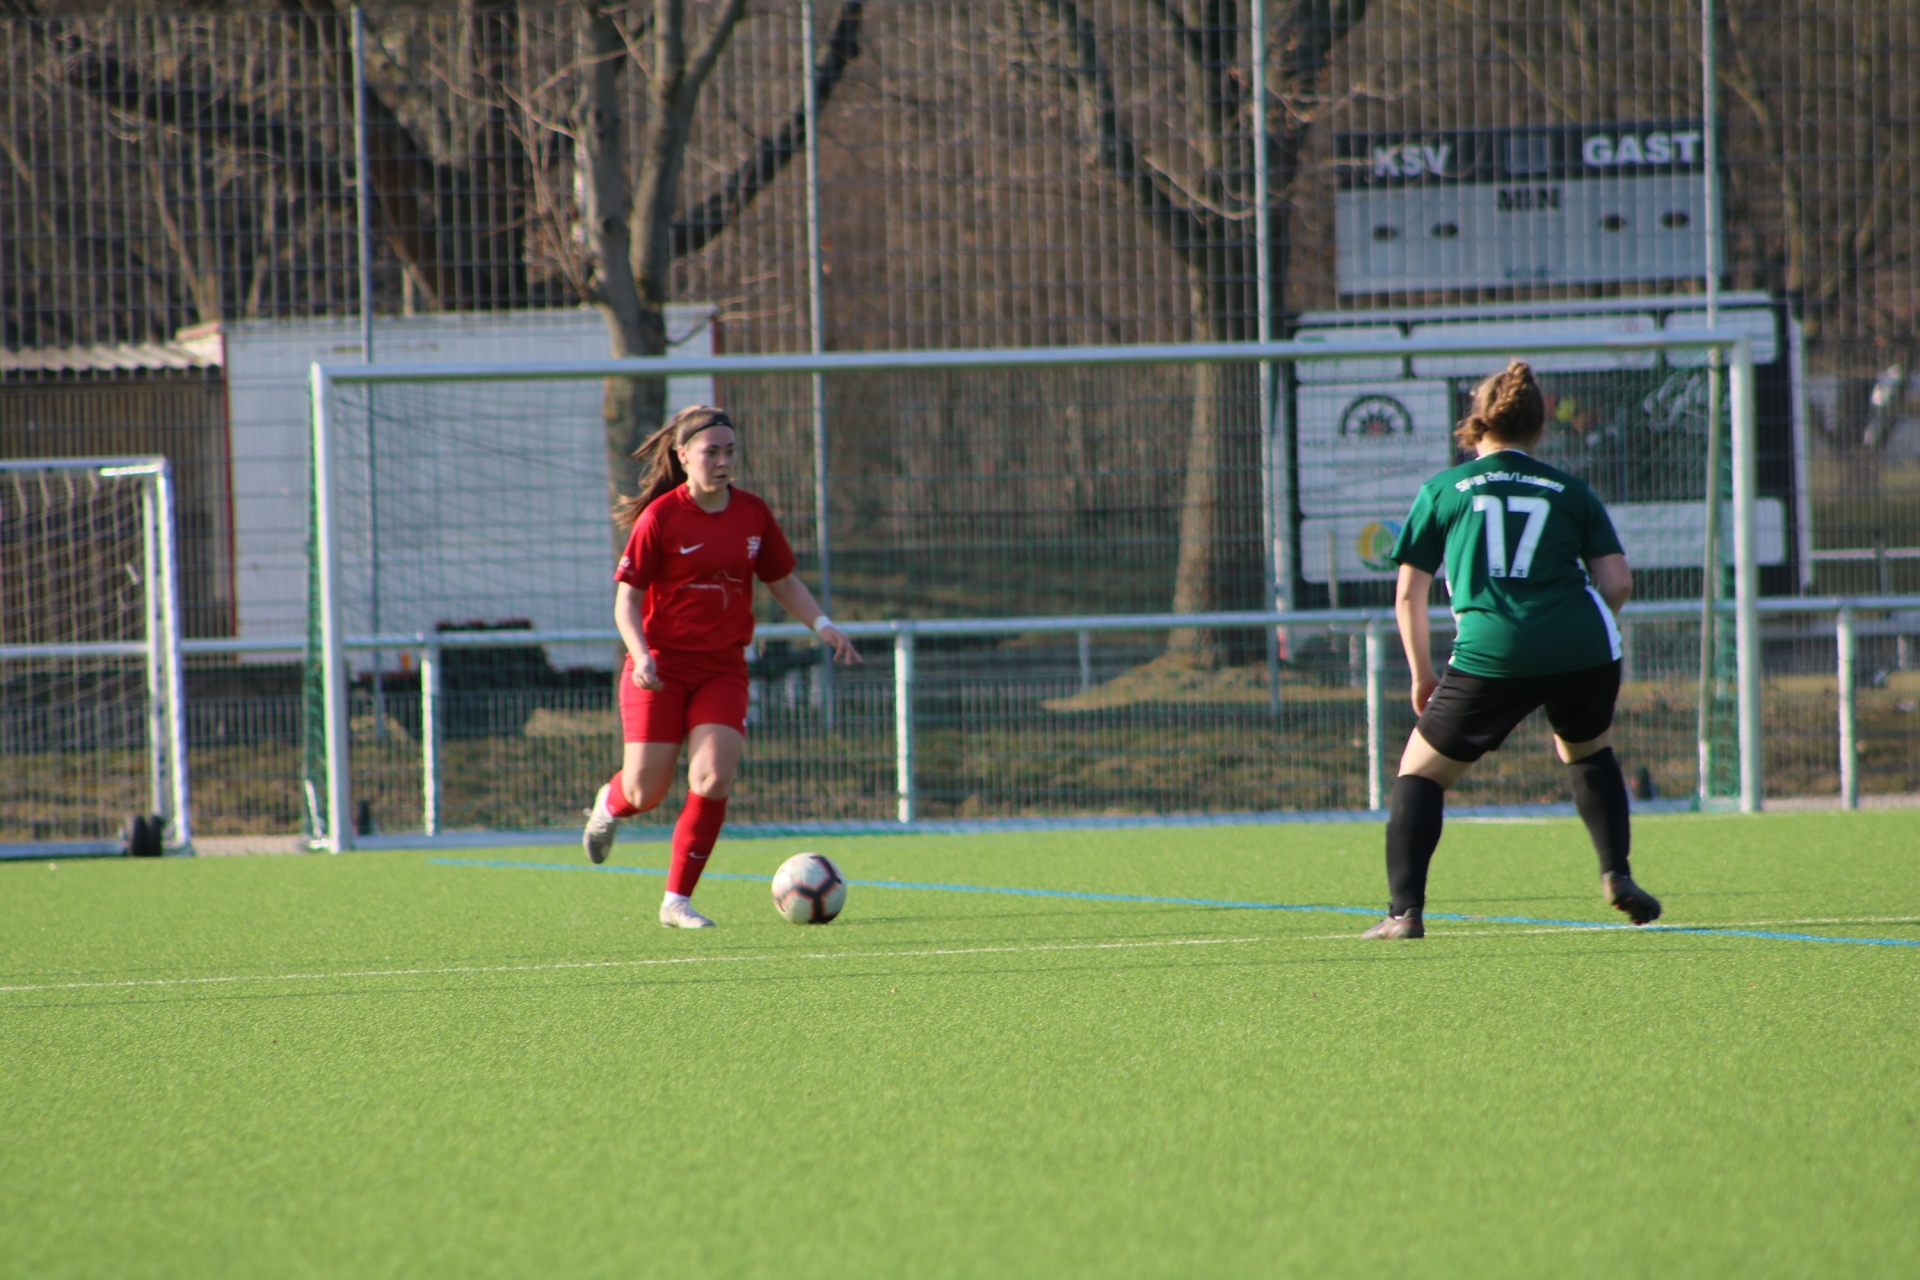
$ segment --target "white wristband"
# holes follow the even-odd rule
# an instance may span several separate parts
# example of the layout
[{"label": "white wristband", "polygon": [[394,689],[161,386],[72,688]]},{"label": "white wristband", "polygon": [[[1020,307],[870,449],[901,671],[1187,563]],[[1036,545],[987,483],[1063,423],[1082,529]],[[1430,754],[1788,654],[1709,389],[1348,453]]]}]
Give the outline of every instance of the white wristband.
[{"label": "white wristband", "polygon": [[809,626],[817,636],[823,628],[833,626],[834,624],[831,618],[823,613],[810,623]]}]

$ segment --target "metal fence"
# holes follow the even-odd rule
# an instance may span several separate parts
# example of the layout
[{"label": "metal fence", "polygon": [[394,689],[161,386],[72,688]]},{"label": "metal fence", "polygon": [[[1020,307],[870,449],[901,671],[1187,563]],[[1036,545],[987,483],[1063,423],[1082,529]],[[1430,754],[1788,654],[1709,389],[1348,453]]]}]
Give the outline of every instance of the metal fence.
[{"label": "metal fence", "polygon": [[[671,262],[664,297],[716,304],[730,351],[1015,346],[1255,337],[1264,311],[1274,337],[1303,311],[1369,312],[1380,304],[1515,302],[1699,289],[1698,271],[1584,282],[1448,277],[1399,289],[1341,281],[1340,202],[1385,140],[1442,148],[1444,138],[1619,125],[1607,138],[1680,137],[1713,122],[1724,182],[1724,280],[1780,298],[1806,329],[1805,411],[1819,460],[1812,482],[1822,530],[1817,591],[1911,589],[1920,584],[1920,429],[1913,421],[1915,127],[1920,18],[1887,0],[1820,0],[1717,12],[1717,95],[1703,95],[1700,6],[1653,2],[1579,14],[1530,0],[1468,6],[1419,0],[1350,5],[1124,4],[1117,0],[784,0],[755,6],[724,45],[692,115],[684,169],[662,199]],[[0,317],[7,349],[163,341],[190,326],[357,312],[357,196],[371,194],[370,278],[375,316],[526,309],[598,301],[578,126],[593,60],[590,6],[369,4],[364,57],[356,64],[347,10],[100,13],[22,0],[0,24],[6,147],[0,165]],[[611,86],[630,180],[652,114],[650,9],[612,7],[621,56]],[[354,145],[358,78],[364,78],[365,183]],[[696,44],[720,6],[687,5]]]},{"label": "metal fence", "polygon": [[[1375,609],[1201,616],[1142,615],[849,623],[867,662],[826,684],[808,656],[783,661],[806,629],[790,623],[763,627],[752,669],[751,747],[733,805],[739,822],[773,825],[1051,817],[1378,810],[1414,717],[1407,700],[1408,672],[1389,613]],[[618,722],[610,681],[590,689],[449,693],[438,682],[449,653],[498,646],[498,633],[359,639],[354,648],[416,646],[421,683],[386,697],[383,735],[376,735],[374,698],[364,686],[352,695],[350,756],[361,836],[499,829],[538,831],[577,825],[584,796],[618,757]],[[1768,797],[1835,796],[1852,808],[1862,796],[1920,790],[1920,675],[1910,656],[1920,633],[1920,597],[1763,601],[1762,776]],[[1627,663],[1614,729],[1616,748],[1641,800],[1696,801],[1697,606],[1673,602],[1629,604],[1622,617]],[[1253,666],[1211,673],[1154,668],[1171,628],[1199,623],[1254,632],[1279,624],[1315,646],[1316,658],[1276,672]],[[1560,804],[1566,784],[1539,712],[1456,788],[1466,805]],[[605,630],[517,635],[524,644],[618,644],[617,632]],[[1436,640],[1443,647],[1453,619],[1433,611]],[[670,823],[671,803],[636,823]]]},{"label": "metal fence", "polygon": [[[1783,316],[1779,420],[1800,435],[1807,556],[1789,590],[1826,596],[1920,591],[1920,415],[1915,414],[1913,198],[1920,17],[1884,0],[1717,7],[1715,95],[1703,93],[1701,10],[1691,2],[1568,11],[1546,3],[1132,4],[1117,0],[766,0],[730,34],[690,115],[685,162],[650,223],[667,248],[658,297],[711,314],[715,350],[757,353],[1283,338],[1308,322],[1413,327],[1437,309],[1496,308],[1521,321],[1570,305],[1704,298],[1704,258],[1574,279],[1475,275],[1446,265],[1488,232],[1524,248],[1565,242],[1509,228],[1576,222],[1562,136],[1604,137],[1610,173],[1663,142],[1674,181],[1700,175],[1711,136],[1722,182],[1717,240],[1698,219],[1659,232],[1720,254],[1720,284],[1760,296]],[[180,477],[189,635],[241,635],[239,581],[300,555],[297,517],[266,548],[246,541],[246,513],[298,502],[305,462],[264,429],[257,398],[228,399],[234,339],[327,324],[326,359],[412,359],[424,339],[398,325],[535,317],[604,301],[591,156],[580,127],[593,90],[605,88],[627,190],[637,189],[660,52],[644,6],[369,3],[359,59],[346,6],[127,11],[17,0],[0,20],[0,456],[163,451]],[[914,378],[756,398],[743,379],[713,388],[759,423],[763,481],[807,511],[819,451],[845,482],[816,516],[834,526],[837,617],[992,615],[1049,607],[1107,613],[1168,607],[1182,521],[1224,496],[1221,539],[1244,569],[1262,495],[1232,487],[1259,388],[1003,380],[956,388]],[[213,767],[235,778],[221,828],[286,830],[302,811],[295,744],[281,773],[270,727],[299,685],[295,668],[202,657],[188,674]],[[941,534],[986,524],[1060,575],[984,573],[933,599],[898,564],[943,553]],[[1010,490],[984,523],[962,504],[992,478],[1035,469],[1028,425],[1045,419],[1106,472],[1070,493]],[[1389,241],[1354,219],[1363,198],[1406,199],[1432,183],[1440,212]],[[1504,165],[1485,215],[1447,212],[1476,189],[1429,165],[1426,149]],[[1556,387],[1567,442],[1594,440],[1578,374]],[[1417,239],[1438,256],[1428,277],[1354,256],[1404,252]],[[1209,454],[1195,446],[1193,404],[1230,405]],[[1213,591],[1214,605],[1258,608],[1261,584],[1249,572]],[[192,421],[147,393],[162,377],[192,384]],[[1298,663],[1342,661],[1348,637],[1318,635]],[[1288,604],[1332,603],[1313,582],[1314,547]],[[686,5],[696,50],[721,5]],[[603,323],[583,359],[625,342]],[[1763,439],[1763,475],[1789,452]],[[118,422],[139,434],[88,444]],[[1681,570],[1662,592],[1698,591]]]}]

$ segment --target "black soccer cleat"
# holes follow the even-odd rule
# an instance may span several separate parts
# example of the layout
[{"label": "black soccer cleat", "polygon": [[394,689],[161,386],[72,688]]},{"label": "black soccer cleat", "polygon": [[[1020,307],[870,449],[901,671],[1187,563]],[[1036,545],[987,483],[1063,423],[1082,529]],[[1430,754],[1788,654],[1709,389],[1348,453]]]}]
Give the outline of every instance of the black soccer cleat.
[{"label": "black soccer cleat", "polygon": [[1411,908],[1400,915],[1388,914],[1385,918],[1360,936],[1364,939],[1416,939],[1425,937],[1421,908]]},{"label": "black soccer cleat", "polygon": [[1641,888],[1629,876],[1608,874],[1602,876],[1603,892],[1610,905],[1627,915],[1634,925],[1646,925],[1658,919],[1662,913],[1662,905],[1655,897]]}]

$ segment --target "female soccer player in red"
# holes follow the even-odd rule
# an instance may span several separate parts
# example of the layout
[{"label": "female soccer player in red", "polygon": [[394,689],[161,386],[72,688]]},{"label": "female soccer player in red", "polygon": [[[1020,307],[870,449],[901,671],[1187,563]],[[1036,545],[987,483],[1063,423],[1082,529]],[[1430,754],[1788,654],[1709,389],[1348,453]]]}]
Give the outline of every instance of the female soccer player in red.
[{"label": "female soccer player in red", "polygon": [[748,689],[745,650],[754,637],[753,580],[758,577],[788,614],[807,623],[843,663],[861,662],[850,640],[825,615],[806,586],[794,575],[795,557],[766,503],[732,484],[736,453],[736,431],[724,411],[703,405],[681,410],[634,454],[647,467],[638,497],[621,502],[615,518],[633,528],[616,572],[615,619],[629,653],[619,682],[625,756],[620,773],[598,791],[582,841],[594,864],[608,857],[619,820],[657,807],[671,789],[683,741],[689,754],[687,801],[676,824],[660,923],[666,927],[707,928],[714,923],[692,908],[689,900],[718,836],[745,744]]},{"label": "female soccer player in red", "polygon": [[[1535,709],[1544,705],[1577,807],[1599,855],[1603,895],[1637,925],[1659,918],[1662,905],[1631,879],[1629,797],[1609,737],[1622,669],[1616,613],[1631,593],[1631,573],[1607,511],[1584,482],[1527,455],[1546,428],[1545,400],[1528,365],[1515,361],[1478,387],[1456,437],[1476,458],[1439,474],[1422,486],[1391,556],[1399,564],[1395,614],[1412,674],[1412,704],[1420,717],[1405,749],[1391,797],[1386,842],[1391,901],[1387,917],[1363,935],[1370,938],[1420,938],[1428,868],[1441,834],[1445,792]],[[1457,629],[1452,658],[1437,679],[1431,665],[1427,600],[1434,575],[1444,562]]]}]

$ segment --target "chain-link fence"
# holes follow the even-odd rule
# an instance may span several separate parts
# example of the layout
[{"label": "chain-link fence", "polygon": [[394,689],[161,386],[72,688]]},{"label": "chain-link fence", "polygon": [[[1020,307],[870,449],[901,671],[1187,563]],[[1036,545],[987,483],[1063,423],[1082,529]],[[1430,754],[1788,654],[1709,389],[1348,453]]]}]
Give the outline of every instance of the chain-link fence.
[{"label": "chain-link fence", "polygon": [[[1716,97],[1706,100],[1698,6],[1647,3],[1576,14],[1545,3],[1124,3],[1120,0],[768,0],[714,41],[721,5],[368,4],[359,58],[345,6],[106,9],[15,0],[0,23],[6,82],[0,143],[0,455],[162,452],[180,476],[183,603],[190,635],[286,638],[302,626],[305,361],[480,359],[461,343],[487,324],[496,359],[521,325],[543,326],[537,359],[657,351],[687,341],[730,352],[1235,340],[1308,328],[1419,330],[1437,324],[1699,325],[1709,257],[1745,313],[1765,313],[1774,358],[1762,362],[1762,484],[1783,542],[1765,589],[1826,595],[1920,591],[1920,415],[1915,414],[1913,201],[1920,17],[1877,0],[1718,8]],[[914,374],[820,399],[723,379],[706,389],[755,420],[767,475],[806,541],[815,429],[840,483],[832,503],[836,612],[847,618],[1147,609],[1377,603],[1384,585],[1354,554],[1378,519],[1316,500],[1308,456],[1279,496],[1246,483],[1262,405],[1255,384],[1195,388],[1158,370],[1117,391],[1056,374],[951,382]],[[235,779],[216,829],[283,828],[299,813],[298,669],[260,653],[198,662],[189,680],[203,797]],[[1678,376],[1664,403],[1686,409],[1698,370],[1551,373],[1557,456],[1619,503],[1660,500],[1660,485],[1700,464],[1701,437],[1589,412],[1619,378]],[[1287,383],[1268,402],[1283,435],[1387,392],[1412,414],[1457,415],[1463,373],[1403,369],[1385,392],[1365,369],[1328,390]],[[930,591],[928,569],[960,531],[1001,548]],[[1697,567],[1646,564],[1642,587],[1671,598],[1699,591]],[[1894,687],[1909,667],[1906,647],[1863,633],[1860,647]],[[657,405],[609,405],[608,450],[617,455]],[[1182,554],[1206,538],[1220,567],[1175,600]],[[1288,504],[1278,565],[1257,544],[1261,501]],[[1345,662],[1345,638],[1324,634],[1289,663]],[[659,86],[709,65],[712,73],[676,104]],[[683,42],[652,24],[683,10]],[[370,353],[356,319],[364,300],[374,316]]]}]

